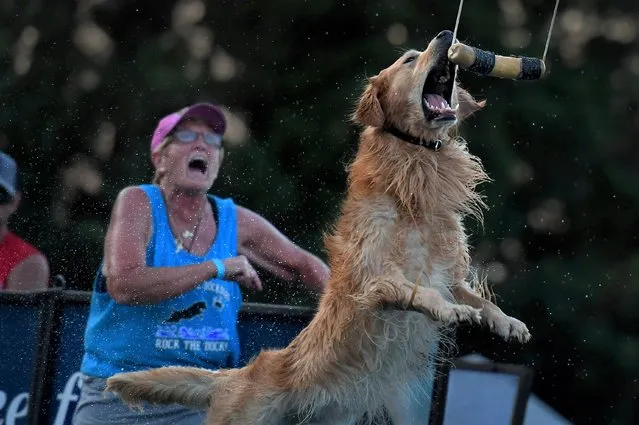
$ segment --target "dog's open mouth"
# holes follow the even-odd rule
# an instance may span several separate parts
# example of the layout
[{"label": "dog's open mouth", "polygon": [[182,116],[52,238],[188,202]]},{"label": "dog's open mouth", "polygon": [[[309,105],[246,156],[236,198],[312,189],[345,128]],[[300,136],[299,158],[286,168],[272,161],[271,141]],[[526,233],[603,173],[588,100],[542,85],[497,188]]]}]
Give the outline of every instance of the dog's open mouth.
[{"label": "dog's open mouth", "polygon": [[425,118],[431,121],[447,121],[456,119],[456,107],[454,110],[450,104],[454,85],[455,65],[446,58],[442,58],[430,71],[424,84],[422,95],[422,105]]}]

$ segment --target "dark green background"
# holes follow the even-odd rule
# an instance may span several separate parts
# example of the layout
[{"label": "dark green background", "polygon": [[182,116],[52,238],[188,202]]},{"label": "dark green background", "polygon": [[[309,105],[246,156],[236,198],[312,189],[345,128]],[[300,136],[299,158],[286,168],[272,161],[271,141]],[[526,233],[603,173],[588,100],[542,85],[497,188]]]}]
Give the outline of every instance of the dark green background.
[{"label": "dark green background", "polygon": [[[454,24],[458,3],[443,1],[215,1],[203,8],[198,1],[48,1],[0,1],[2,72],[0,83],[0,147],[17,158],[23,171],[25,200],[12,226],[48,254],[54,273],[64,274],[72,288],[88,289],[100,260],[103,238],[112,202],[122,186],[150,181],[149,138],[158,117],[197,100],[218,100],[250,131],[243,145],[230,143],[222,174],[213,190],[263,214],[299,244],[323,257],[322,234],[335,218],[345,187],[344,168],[356,148],[357,130],[347,120],[366,78],[392,62],[405,48],[422,48],[430,37]],[[462,352],[478,350],[496,360],[522,362],[535,368],[534,392],[577,424],[630,424],[638,421],[639,369],[639,267],[638,110],[639,90],[638,5],[637,1],[562,1],[548,60],[551,74],[541,82],[517,82],[483,78],[462,71],[461,81],[476,97],[488,100],[488,107],[461,130],[473,152],[481,156],[494,183],[482,187],[491,207],[483,230],[472,224],[475,265],[487,271],[505,311],[527,322],[535,338],[524,348],[499,342],[482,329],[462,330],[459,341]],[[458,37],[468,43],[501,53],[540,56],[554,3],[548,0],[466,1]],[[269,279],[268,290],[248,300],[298,304],[310,302],[304,293]],[[230,79],[211,76],[211,56],[214,64],[233,64]],[[182,25],[176,10],[189,11],[195,21]],[[388,42],[390,28],[399,28],[399,45]],[[95,142],[100,133],[107,141],[114,130],[114,146]],[[209,40],[210,51],[192,43]]]}]

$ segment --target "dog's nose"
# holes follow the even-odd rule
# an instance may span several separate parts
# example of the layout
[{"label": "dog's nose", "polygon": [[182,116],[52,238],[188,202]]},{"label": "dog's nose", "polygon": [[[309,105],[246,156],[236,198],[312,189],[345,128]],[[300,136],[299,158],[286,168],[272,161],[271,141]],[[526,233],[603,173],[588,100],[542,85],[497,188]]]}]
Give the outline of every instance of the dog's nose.
[{"label": "dog's nose", "polygon": [[446,30],[442,31],[434,38],[438,39],[451,40],[452,42],[453,33],[449,30]]}]

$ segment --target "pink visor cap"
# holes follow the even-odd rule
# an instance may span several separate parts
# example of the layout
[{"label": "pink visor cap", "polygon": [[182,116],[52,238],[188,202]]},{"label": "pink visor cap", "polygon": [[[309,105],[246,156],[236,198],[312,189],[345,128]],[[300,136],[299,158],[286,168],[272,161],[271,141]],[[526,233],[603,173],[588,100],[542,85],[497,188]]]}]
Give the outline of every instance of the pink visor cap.
[{"label": "pink visor cap", "polygon": [[188,119],[197,119],[201,120],[205,123],[217,134],[224,135],[226,128],[226,120],[224,114],[217,106],[207,103],[198,103],[168,115],[160,120],[153,134],[150,147],[151,153],[155,152],[165,139],[181,121]]}]

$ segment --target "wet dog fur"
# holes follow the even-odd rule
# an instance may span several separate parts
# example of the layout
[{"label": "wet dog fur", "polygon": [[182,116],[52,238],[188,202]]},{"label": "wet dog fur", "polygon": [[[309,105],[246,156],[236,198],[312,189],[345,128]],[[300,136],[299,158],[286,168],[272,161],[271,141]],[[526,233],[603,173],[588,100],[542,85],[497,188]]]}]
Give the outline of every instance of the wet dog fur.
[{"label": "wet dog fur", "polygon": [[[448,30],[435,37],[424,51],[406,51],[395,63],[369,79],[353,115],[353,121],[363,127],[357,153],[348,168],[348,186],[341,213],[325,242],[332,274],[313,321],[285,348],[263,351],[245,367],[215,371],[185,367],[166,367],[147,371],[119,374],[109,378],[106,390],[116,392],[126,403],[176,403],[208,410],[207,425],[352,424],[364,416],[373,417],[383,406],[395,425],[426,424],[424,401],[429,397],[426,382],[443,328],[462,323],[481,323],[505,339],[525,342],[531,337],[524,323],[505,314],[477,289],[469,277],[470,255],[463,219],[469,215],[481,221],[485,205],[476,186],[488,180],[480,160],[469,152],[465,141],[454,135],[460,122],[484,106],[455,82],[455,68],[448,62],[446,53],[453,38]],[[431,141],[441,141],[438,151]]]}]

